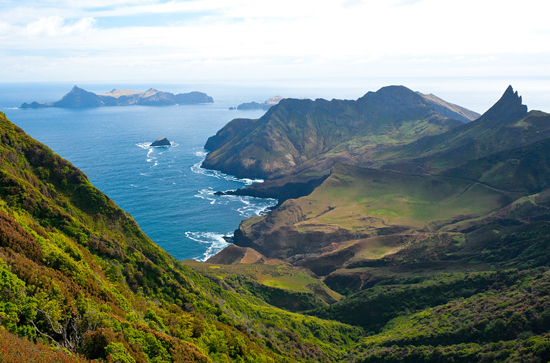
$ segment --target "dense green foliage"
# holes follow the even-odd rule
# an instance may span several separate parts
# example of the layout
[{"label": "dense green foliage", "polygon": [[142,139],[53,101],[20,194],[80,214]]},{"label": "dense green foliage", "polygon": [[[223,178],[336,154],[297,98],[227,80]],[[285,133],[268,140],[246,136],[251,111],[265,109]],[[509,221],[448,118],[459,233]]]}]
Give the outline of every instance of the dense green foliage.
[{"label": "dense green foliage", "polygon": [[[421,136],[420,129],[438,133],[449,125],[419,98],[400,88],[390,88],[357,101],[286,101],[257,121],[235,121],[252,138],[242,141],[267,140],[283,127],[282,151],[293,149],[311,160],[322,154],[328,159],[367,150],[373,145],[397,146],[390,153],[380,148],[384,161],[395,159],[394,170],[447,171],[441,175],[414,175],[391,171],[335,165],[329,178],[320,178],[325,163],[309,176],[320,183],[310,195],[283,203],[274,213],[242,222],[241,237],[249,246],[262,240],[245,235],[259,220],[277,233],[262,228],[257,231],[266,241],[264,254],[250,257],[254,264],[223,266],[176,261],[144,235],[132,218],[90,184],[85,175],[0,116],[0,361],[16,362],[22,355],[40,362],[76,362],[90,360],[117,362],[463,362],[545,362],[550,360],[550,180],[547,114],[527,111],[511,88],[491,110],[474,123],[403,146]],[[228,127],[211,141],[217,149],[236,137],[237,129]],[[294,264],[305,266],[312,271],[269,259],[269,243],[276,243],[277,252]],[[265,142],[265,157],[276,159],[284,155]],[[471,145],[460,160],[445,159]],[[345,143],[363,127],[369,134]],[[497,144],[498,135],[520,135]],[[244,262],[246,254],[224,260]],[[372,122],[355,119],[359,111]],[[271,131],[264,139],[259,124]],[[405,154],[426,146],[412,158]],[[437,140],[448,140],[449,148]],[[311,271],[324,276],[322,282]]]},{"label": "dense green foliage", "polygon": [[[0,324],[11,333],[42,345],[50,345],[62,352],[77,354],[87,358],[120,362],[227,362],[332,361],[340,358],[361,333],[360,329],[337,323],[285,312],[252,297],[244,298],[232,291],[225,291],[213,282],[177,262],[145,236],[131,217],[121,210],[107,197],[91,185],[84,174],[27,135],[0,114]],[[8,339],[0,341],[0,346],[10,343]]]},{"label": "dense green foliage", "polygon": [[[339,122],[347,116],[356,121],[362,118],[349,115],[352,104],[333,102],[333,108],[322,102],[286,105],[285,114],[274,108],[262,119],[248,125],[240,137],[229,123],[224,132],[226,137],[212,154],[213,165],[220,169],[243,161],[255,166],[245,151],[253,145],[248,137],[264,141],[265,153],[257,153],[259,160],[277,160],[281,155],[269,151],[288,151],[306,139],[321,148],[327,140],[334,140],[327,151],[305,152],[300,168],[287,167],[288,176],[265,184],[262,188],[290,188],[293,183],[304,181],[304,170],[312,177],[330,165],[331,171],[321,184],[299,198],[287,200],[271,213],[243,221],[235,235],[235,244],[256,250],[269,258],[279,258],[310,270],[323,277],[324,284],[346,297],[328,306],[315,307],[307,313],[361,327],[367,334],[350,352],[347,359],[354,362],[442,362],[446,361],[465,362],[547,362],[550,358],[550,183],[550,126],[550,115],[539,111],[528,112],[517,93],[510,86],[499,101],[477,120],[434,135],[412,138],[418,128],[424,125],[403,98],[385,99],[387,109],[376,103],[360,111],[386,123],[365,125],[370,135],[349,142],[348,130]],[[331,117],[339,120],[331,124],[330,138],[318,138],[314,132]],[[249,288],[248,292],[269,300],[262,292]],[[331,157],[355,166],[329,163]],[[339,140],[332,135],[340,131],[344,136]],[[290,124],[298,129],[294,134],[288,130]]]},{"label": "dense green foliage", "polygon": [[[517,361],[546,362],[550,357],[550,272],[547,267],[521,272],[516,270],[497,272],[493,282],[480,292],[465,298],[451,299],[448,303],[404,313],[388,322],[381,330],[365,339],[357,349],[360,357],[359,361],[367,362],[408,360],[413,361],[453,361],[463,362],[480,361]],[[425,300],[445,299],[445,296],[439,297],[427,293],[416,306],[422,306]],[[419,296],[412,294],[409,305],[414,306],[419,300]],[[477,289],[473,285],[472,293]],[[492,277],[488,275],[480,278]]]}]

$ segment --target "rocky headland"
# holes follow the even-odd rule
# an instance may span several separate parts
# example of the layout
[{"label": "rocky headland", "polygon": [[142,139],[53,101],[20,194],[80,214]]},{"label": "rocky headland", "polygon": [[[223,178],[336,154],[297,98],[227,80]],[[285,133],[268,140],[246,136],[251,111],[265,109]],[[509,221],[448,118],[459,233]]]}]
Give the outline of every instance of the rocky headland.
[{"label": "rocky headland", "polygon": [[[262,103],[259,103],[254,101],[246,103],[243,103],[236,107],[237,110],[267,110],[278,103],[284,98],[280,96],[275,96],[268,99]],[[236,108],[231,108],[234,109]]]},{"label": "rocky headland", "polygon": [[296,266],[306,267],[329,281],[341,279],[342,274],[355,274],[353,266],[377,266],[400,256],[401,251],[410,250],[413,240],[429,245],[435,239],[446,240],[449,233],[466,236],[483,245],[489,237],[484,233],[470,237],[470,229],[512,218],[510,211],[520,205],[527,208],[522,198],[545,191],[550,185],[543,176],[550,167],[543,151],[550,138],[550,115],[539,111],[528,111],[517,92],[508,87],[499,101],[481,116],[473,112],[430,95],[422,95],[399,85],[368,93],[358,101],[284,100],[257,120],[238,119],[231,122],[209,139],[205,147],[211,151],[203,165],[244,177],[264,177],[267,181],[228,194],[279,198],[279,205],[270,213],[243,221],[234,236],[234,243],[244,248],[252,248],[267,258],[281,259]]}]

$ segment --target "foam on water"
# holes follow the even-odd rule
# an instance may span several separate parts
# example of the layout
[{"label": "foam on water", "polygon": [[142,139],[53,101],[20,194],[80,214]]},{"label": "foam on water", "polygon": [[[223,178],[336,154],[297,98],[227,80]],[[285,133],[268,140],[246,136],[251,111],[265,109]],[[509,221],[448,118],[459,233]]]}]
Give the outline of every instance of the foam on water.
[{"label": "foam on water", "polygon": [[196,156],[202,159],[191,167],[191,171],[198,174],[224,180],[242,183],[248,186],[254,183],[260,183],[265,181],[262,179],[258,179],[238,178],[234,176],[226,174],[216,170],[205,169],[201,167],[202,164],[206,157],[208,153],[205,149],[198,151],[194,152]]},{"label": "foam on water", "polygon": [[[150,142],[142,142],[135,145],[143,149],[148,150],[146,157],[146,161],[149,163],[153,163],[152,167],[155,167],[159,165],[158,159],[156,155],[160,156],[169,151],[171,147],[175,148],[179,146],[179,144],[175,142],[171,142],[170,148],[162,147],[161,148],[155,147],[151,147],[152,143]],[[171,165],[167,166],[171,168]]]},{"label": "foam on water", "polygon": [[[243,218],[247,218],[264,214],[269,211],[269,209],[277,204],[277,200],[268,198],[257,198],[249,196],[223,195],[215,195],[216,191],[212,187],[208,187],[198,190],[194,196],[207,201],[211,205],[224,205],[228,206],[239,214]],[[210,246],[202,257],[194,258],[200,261],[204,261],[224,248],[229,244],[223,237],[223,234],[208,232],[186,232],[186,237],[197,242],[210,244]],[[195,156],[200,157],[201,161],[196,163],[191,167],[191,171],[197,174],[228,181],[241,183],[247,186],[259,182],[263,182],[263,180],[257,179],[242,179],[214,170],[202,169],[201,165],[208,153],[204,150],[195,151]],[[232,236],[231,232],[224,235],[227,236]]]},{"label": "foam on water", "polygon": [[[223,238],[224,232],[235,230],[244,217],[260,213],[266,204],[262,201],[254,208],[256,201],[236,196],[216,196],[215,191],[241,188],[259,180],[243,180],[218,172],[201,169],[200,165],[208,153],[203,147],[205,141],[232,118],[242,116],[250,117],[250,112],[229,111],[228,107],[217,105],[205,105],[158,108],[137,107],[110,107],[79,110],[77,118],[74,111],[60,108],[52,108],[36,110],[21,110],[16,107],[27,100],[29,92],[23,92],[20,99],[14,99],[4,106],[9,118],[31,135],[37,135],[40,140],[85,172],[93,183],[136,219],[143,230],[152,240],[179,260],[193,258],[205,260],[229,244]],[[151,147],[152,140],[161,135],[167,135],[176,140],[169,148]],[[30,98],[41,100],[56,99],[47,88]],[[80,141],[75,144],[67,143],[67,139]],[[0,89],[0,96],[10,93]],[[0,102],[5,102],[5,97],[0,97]],[[116,129],[126,132],[112,132]]]},{"label": "foam on water", "polygon": [[231,236],[231,233],[225,234],[221,234],[210,232],[195,232],[189,231],[185,232],[185,236],[190,239],[197,242],[206,244],[210,245],[203,255],[195,257],[196,260],[203,262],[209,258],[222,250],[230,244],[224,239],[224,236]]},{"label": "foam on water", "polygon": [[141,142],[143,143],[138,143],[135,145],[143,149],[149,149],[151,144],[153,143],[150,142]]},{"label": "foam on water", "polygon": [[200,174],[206,176],[212,177],[229,181],[238,182],[248,186],[254,183],[260,183],[265,180],[259,179],[249,179],[247,178],[241,179],[231,175],[226,174],[216,170],[205,169],[200,166],[204,160],[201,161],[196,163],[191,167],[191,171],[197,174]]},{"label": "foam on water", "polygon": [[270,208],[274,207],[277,203],[277,199],[265,198],[258,198],[246,196],[237,196],[244,205],[244,206],[235,210],[244,218],[266,214]]},{"label": "foam on water", "polygon": [[265,214],[269,209],[277,204],[277,200],[269,198],[259,198],[248,196],[224,195],[215,195],[216,191],[210,187],[199,190],[195,196],[196,197],[207,201],[212,205],[221,205],[236,204],[231,209],[236,211],[244,218]]},{"label": "foam on water", "polygon": [[220,203],[220,198],[216,198],[215,191],[210,187],[208,188],[202,189],[198,191],[198,193],[194,195],[196,197],[210,202],[210,204],[216,204],[217,201],[219,205]]}]

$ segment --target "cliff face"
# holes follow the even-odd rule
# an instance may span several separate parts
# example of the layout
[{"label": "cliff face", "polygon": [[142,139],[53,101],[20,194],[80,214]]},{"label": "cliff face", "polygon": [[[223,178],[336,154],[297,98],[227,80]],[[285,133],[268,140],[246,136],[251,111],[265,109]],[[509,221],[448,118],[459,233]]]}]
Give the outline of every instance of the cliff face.
[{"label": "cliff face", "polygon": [[331,100],[307,100],[285,99],[273,107],[260,119],[243,127],[244,121],[230,122],[212,140],[207,142],[206,147],[210,152],[203,164],[204,168],[216,169],[233,175],[270,179],[281,177],[312,165],[323,163],[327,171],[336,160],[355,164],[362,156],[387,147],[411,142],[424,136],[442,133],[458,126],[463,123],[448,117],[444,117],[435,110],[432,103],[409,89],[400,86],[384,87],[377,92],[370,92],[356,101]]},{"label": "cliff face", "polygon": [[[358,325],[371,332],[358,349],[352,350],[358,361],[438,361],[523,360],[546,361],[550,355],[550,300],[546,291],[550,285],[550,164],[550,115],[539,111],[528,112],[517,93],[509,88],[495,105],[478,119],[436,136],[429,136],[406,145],[387,148],[371,155],[371,160],[384,167],[379,169],[335,164],[327,178],[309,194],[287,200],[269,214],[244,220],[235,234],[235,244],[259,251],[266,258],[278,258],[313,271],[332,289],[346,296],[339,302],[313,310],[312,314]],[[368,95],[369,102],[389,105],[386,110],[365,107],[365,112],[380,115],[385,114],[397,119],[405,117],[394,105],[402,102],[402,92]],[[546,348],[531,348],[535,341],[544,342]]]},{"label": "cliff face", "polygon": [[[528,112],[519,95],[510,86],[496,104],[476,120],[435,136],[428,136],[404,146],[396,146],[383,152],[401,160],[392,164],[383,159],[381,169],[357,168],[335,163],[327,178],[299,198],[286,200],[282,205],[267,215],[244,221],[235,234],[235,244],[256,249],[264,255],[311,267],[314,260],[333,254],[336,249],[340,254],[334,263],[324,257],[323,263],[315,262],[316,273],[324,274],[353,261],[362,249],[363,240],[383,234],[395,235],[396,240],[402,239],[402,234],[435,232],[466,220],[479,218],[507,205],[517,199],[532,194],[540,193],[549,187],[548,143],[550,139],[550,115],[539,111]],[[374,93],[369,93],[357,101],[371,120],[378,119],[395,120],[406,119],[408,111],[420,113],[424,106],[421,95],[410,96],[405,88],[386,88]],[[348,246],[345,253],[338,246]],[[383,128],[389,120],[377,126]],[[268,189],[275,181],[263,187]]]}]

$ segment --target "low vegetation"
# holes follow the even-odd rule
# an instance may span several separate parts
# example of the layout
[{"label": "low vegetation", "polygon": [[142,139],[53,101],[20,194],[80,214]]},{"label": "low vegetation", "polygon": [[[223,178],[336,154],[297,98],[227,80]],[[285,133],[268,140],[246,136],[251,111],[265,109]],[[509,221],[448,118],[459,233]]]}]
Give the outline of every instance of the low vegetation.
[{"label": "low vegetation", "polygon": [[[422,98],[414,97],[399,87],[368,96],[376,101],[286,101],[268,111],[269,125],[289,126],[281,142],[320,162],[319,168],[308,170],[311,185],[296,183],[310,195],[287,200],[271,213],[244,221],[234,237],[239,246],[218,255],[220,264],[176,261],[143,234],[133,219],[89,183],[84,174],[27,135],[0,114],[0,361],[17,362],[23,356],[38,362],[304,362],[548,362],[550,358],[550,200],[546,113],[528,112],[512,89],[474,125],[451,126],[447,118],[436,116]],[[299,141],[337,113],[351,117],[360,105],[365,115],[376,116],[368,131],[381,131],[343,144],[333,129],[315,139],[317,146],[331,146],[321,151]],[[331,159],[363,152],[375,144],[385,146],[357,161],[383,155],[382,170],[335,163]],[[239,120],[210,140],[218,149],[239,135],[233,126],[242,126],[250,137],[264,120]],[[299,130],[283,111],[308,114]],[[495,129],[503,135],[518,134],[519,145],[510,139],[497,146]],[[260,158],[285,158],[284,149],[255,154]],[[465,144],[474,146],[451,163],[445,157],[461,151]],[[425,126],[428,134],[441,133],[414,142]],[[405,110],[395,108],[404,97],[411,102]],[[426,147],[414,156],[402,154]],[[383,112],[372,105],[389,105]],[[437,140],[450,140],[449,149]],[[322,175],[330,163],[331,175]],[[221,151],[211,157],[223,159]],[[392,131],[397,139],[383,133]]]},{"label": "low vegetation", "polygon": [[27,135],[0,114],[0,322],[5,339],[0,340],[0,350],[9,360],[15,353],[7,345],[14,340],[23,339],[34,344],[21,344],[22,353],[53,348],[60,361],[76,361],[84,359],[119,362],[251,362],[332,361],[341,359],[361,334],[361,329],[343,324],[295,314],[272,307],[259,299],[225,290],[211,280],[180,264],[146,237],[133,220],[102,193],[92,186],[84,174]]}]

